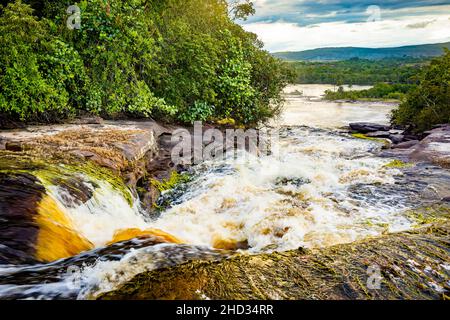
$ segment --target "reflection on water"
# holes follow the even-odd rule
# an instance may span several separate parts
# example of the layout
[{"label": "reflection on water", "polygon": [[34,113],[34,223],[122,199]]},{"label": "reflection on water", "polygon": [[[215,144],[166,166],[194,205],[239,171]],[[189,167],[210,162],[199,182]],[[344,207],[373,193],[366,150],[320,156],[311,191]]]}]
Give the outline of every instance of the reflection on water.
[{"label": "reflection on water", "polygon": [[[293,85],[286,88],[287,98],[286,110],[278,121],[279,124],[295,126],[300,125],[333,129],[346,126],[352,122],[373,122],[383,124],[388,124],[390,111],[398,105],[392,103],[370,102],[357,102],[359,103],[322,101],[321,97],[326,90],[335,90],[337,87],[330,85]],[[351,90],[359,90],[371,88],[366,86],[353,86]],[[303,96],[292,94],[294,91],[302,92]],[[345,90],[349,90],[348,86]]]}]

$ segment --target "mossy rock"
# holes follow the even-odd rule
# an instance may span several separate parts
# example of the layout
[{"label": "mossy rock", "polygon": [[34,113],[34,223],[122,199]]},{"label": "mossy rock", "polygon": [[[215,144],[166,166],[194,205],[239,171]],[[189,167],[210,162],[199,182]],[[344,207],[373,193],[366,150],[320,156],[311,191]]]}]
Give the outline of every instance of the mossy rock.
[{"label": "mossy rock", "polygon": [[[214,262],[206,261],[194,261],[174,267],[142,273],[116,290],[102,295],[98,299],[201,299],[205,297],[212,299],[393,299],[448,299],[450,274],[448,268],[450,261],[450,223],[447,222],[403,233],[388,235],[355,243],[314,250],[306,250],[302,249],[281,253],[250,255],[237,254],[232,258]],[[380,288],[368,286],[372,269],[379,270],[380,276]]]}]

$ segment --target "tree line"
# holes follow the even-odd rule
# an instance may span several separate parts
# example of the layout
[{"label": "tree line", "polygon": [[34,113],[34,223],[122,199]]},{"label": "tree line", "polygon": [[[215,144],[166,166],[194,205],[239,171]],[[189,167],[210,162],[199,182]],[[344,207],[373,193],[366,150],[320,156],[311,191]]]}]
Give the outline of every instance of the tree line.
[{"label": "tree line", "polygon": [[303,84],[332,84],[339,85],[343,84],[354,85],[373,85],[380,82],[395,84],[412,84],[417,83],[417,77],[421,71],[421,69],[429,63],[430,59],[420,58],[387,58],[379,60],[370,60],[355,58],[349,60],[328,62],[312,62],[304,61],[290,62],[296,71],[296,83]]},{"label": "tree line", "polygon": [[80,28],[68,28],[67,21],[71,16],[66,12],[72,1],[63,0],[23,1],[2,1],[0,12],[0,116],[19,121],[52,122],[87,114],[99,115],[108,118],[128,117],[149,118],[164,121],[190,123],[197,120],[210,121],[228,120],[241,125],[251,125],[264,121],[280,112],[283,99],[281,93],[284,86],[293,79],[293,73],[287,64],[273,57],[263,49],[263,45],[254,34],[244,31],[233,19],[244,19],[254,11],[251,1],[234,1],[231,5],[224,0],[84,0],[77,3],[81,13]]}]

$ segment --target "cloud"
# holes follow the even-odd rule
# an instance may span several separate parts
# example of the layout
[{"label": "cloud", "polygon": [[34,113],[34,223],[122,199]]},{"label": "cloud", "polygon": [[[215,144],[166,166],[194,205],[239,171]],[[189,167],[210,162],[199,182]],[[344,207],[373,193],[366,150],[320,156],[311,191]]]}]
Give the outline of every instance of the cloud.
[{"label": "cloud", "polygon": [[[398,14],[394,15],[394,11],[401,11],[406,9],[391,10],[387,15],[382,15],[381,21],[369,22],[357,22],[339,21],[316,23],[313,28],[288,21],[269,22],[256,22],[244,25],[245,30],[256,33],[265,44],[268,51],[295,51],[326,47],[358,46],[363,47],[386,47],[417,44],[436,43],[450,41],[450,6],[446,6],[440,14],[429,13],[434,11],[430,8],[424,10],[429,15],[419,15],[415,14],[411,16]],[[419,34],[416,28],[411,28],[411,26],[423,26]],[[424,22],[432,22],[425,25]]]},{"label": "cloud", "polygon": [[[382,12],[388,15],[393,12],[400,10],[419,9],[427,7],[435,12],[443,9],[438,6],[450,5],[450,0],[414,0],[410,1],[398,0],[379,0],[375,1],[371,0],[253,0],[255,4],[257,13],[256,16],[249,19],[247,23],[252,23],[264,21],[277,22],[282,20],[288,22],[296,23],[300,25],[305,25],[326,22],[333,22],[337,20],[351,22],[363,22],[367,20],[369,16],[367,12],[367,8],[373,5],[379,6]],[[431,13],[427,10],[416,10],[416,14],[421,15]]]},{"label": "cloud", "polygon": [[244,28],[259,35],[269,51],[304,50],[322,47],[345,46],[383,47],[405,45],[443,42],[450,41],[450,0],[415,0],[409,1],[395,0],[254,0],[256,8],[256,16],[252,17],[246,22],[242,23]]},{"label": "cloud", "polygon": [[429,25],[435,22],[436,20],[435,18],[434,20],[426,21],[410,24],[406,26],[407,28],[416,29],[420,29],[425,28]]}]

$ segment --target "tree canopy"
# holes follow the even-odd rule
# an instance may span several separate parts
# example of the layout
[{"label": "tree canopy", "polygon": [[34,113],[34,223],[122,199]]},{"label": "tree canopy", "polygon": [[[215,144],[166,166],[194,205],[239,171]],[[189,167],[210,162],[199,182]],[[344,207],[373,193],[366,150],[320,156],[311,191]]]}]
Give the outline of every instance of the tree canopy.
[{"label": "tree canopy", "polygon": [[190,122],[197,120],[215,121],[232,118],[237,124],[248,125],[264,121],[278,113],[282,104],[281,90],[293,77],[288,66],[262,49],[262,44],[254,34],[244,31],[233,19],[244,19],[254,11],[251,1],[239,1],[230,6],[225,0],[88,0],[77,2],[81,15],[80,28],[67,28],[67,21],[70,17],[67,8],[74,3],[66,0],[22,1],[2,1],[6,5],[0,12],[0,114],[22,121],[54,121],[87,113],[111,118],[123,116],[150,117],[159,120]]},{"label": "tree canopy", "polygon": [[430,129],[433,125],[446,123],[450,123],[450,51],[448,49],[444,56],[434,59],[428,67],[424,71],[420,77],[419,85],[409,93],[405,102],[401,104],[399,108],[393,112],[392,123],[403,125],[412,125],[416,131],[422,131]]}]

